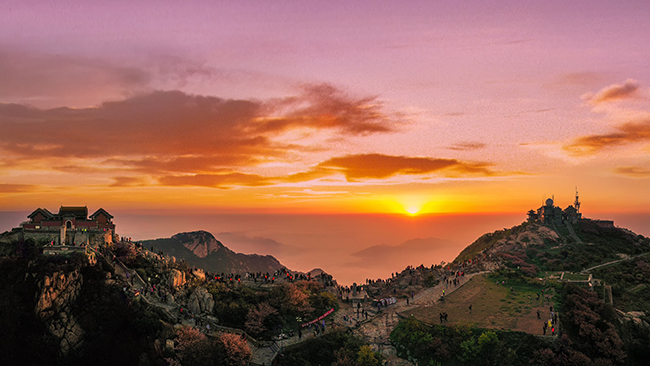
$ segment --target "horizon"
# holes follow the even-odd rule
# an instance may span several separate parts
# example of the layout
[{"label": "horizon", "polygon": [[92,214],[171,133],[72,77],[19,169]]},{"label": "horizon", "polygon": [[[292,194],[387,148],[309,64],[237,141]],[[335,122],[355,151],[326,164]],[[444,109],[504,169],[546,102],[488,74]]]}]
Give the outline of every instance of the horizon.
[{"label": "horizon", "polygon": [[[50,4],[7,0],[0,7],[0,212],[30,212],[39,206],[82,205],[130,215],[158,213],[173,215],[376,215],[377,222],[418,222],[455,216],[458,222],[490,222],[484,215],[523,215],[551,196],[559,207],[568,207],[579,193],[583,212],[615,216],[647,234],[650,210],[650,83],[649,1],[630,1],[620,4],[603,1],[542,2],[418,1],[397,4],[391,1],[275,2],[188,1],[183,3],[152,1],[114,1],[109,4],[65,0]],[[307,220],[300,229],[306,238],[321,231],[320,222]],[[167,228],[129,228],[134,236]],[[409,223],[388,227],[408,233]],[[392,237],[414,239],[395,232]]]},{"label": "horizon", "polygon": [[[392,273],[402,271],[407,265],[416,266],[421,264],[428,266],[452,261],[462,250],[482,235],[521,224],[526,220],[525,212],[514,214],[426,215],[421,216],[362,214],[320,214],[308,215],[286,214],[219,214],[172,215],[168,214],[148,215],[138,212],[108,211],[115,216],[116,231],[118,235],[138,240],[166,238],[178,233],[202,230],[209,232],[231,250],[247,254],[272,255],[290,270],[306,272],[318,267],[333,275],[340,285],[349,285],[354,282],[362,283],[367,279],[390,278]],[[624,214],[595,215],[587,214],[590,219],[613,219],[616,226],[630,229],[638,234],[650,237],[650,215]],[[0,212],[0,232],[16,227],[30,212]],[[434,239],[419,246],[400,249],[400,245],[418,239]]]}]

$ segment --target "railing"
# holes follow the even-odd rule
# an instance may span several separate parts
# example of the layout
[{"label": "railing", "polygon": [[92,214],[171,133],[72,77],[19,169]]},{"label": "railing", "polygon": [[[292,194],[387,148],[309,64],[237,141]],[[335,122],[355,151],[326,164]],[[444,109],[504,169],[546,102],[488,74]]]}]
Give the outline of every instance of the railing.
[{"label": "railing", "polygon": [[43,254],[55,255],[58,254],[64,254],[72,252],[86,252],[86,245],[79,246],[65,245],[49,245],[43,247]]}]

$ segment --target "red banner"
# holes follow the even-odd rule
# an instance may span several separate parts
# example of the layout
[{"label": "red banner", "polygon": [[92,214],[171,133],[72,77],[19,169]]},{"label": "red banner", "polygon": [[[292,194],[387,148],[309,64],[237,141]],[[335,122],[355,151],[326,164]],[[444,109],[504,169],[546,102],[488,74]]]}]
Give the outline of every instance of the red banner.
[{"label": "red banner", "polygon": [[332,308],[318,318],[306,323],[302,324],[301,327],[305,327],[309,325],[319,321],[323,319],[327,316],[331,314],[334,310],[334,308]]}]

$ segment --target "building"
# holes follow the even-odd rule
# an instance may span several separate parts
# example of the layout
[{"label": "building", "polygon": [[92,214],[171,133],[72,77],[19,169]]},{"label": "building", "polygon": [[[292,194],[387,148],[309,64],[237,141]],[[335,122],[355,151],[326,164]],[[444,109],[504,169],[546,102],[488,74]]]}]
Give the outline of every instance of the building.
[{"label": "building", "polygon": [[111,243],[115,232],[115,225],[112,221],[113,217],[101,207],[89,217],[87,207],[77,207],[61,206],[57,214],[53,214],[49,210],[42,208],[38,208],[28,216],[29,220],[21,224],[25,239],[33,238],[37,243],[60,245],[69,245],[78,246],[92,244],[99,240],[103,243]]},{"label": "building", "polygon": [[574,204],[569,206],[563,210],[558,206],[554,206],[554,199],[550,198],[545,201],[544,205],[535,210],[528,211],[528,222],[539,222],[550,225],[555,224],[561,224],[568,221],[569,222],[574,223],[582,219],[582,215],[579,211],[580,207],[579,197],[576,189],[576,194]]}]

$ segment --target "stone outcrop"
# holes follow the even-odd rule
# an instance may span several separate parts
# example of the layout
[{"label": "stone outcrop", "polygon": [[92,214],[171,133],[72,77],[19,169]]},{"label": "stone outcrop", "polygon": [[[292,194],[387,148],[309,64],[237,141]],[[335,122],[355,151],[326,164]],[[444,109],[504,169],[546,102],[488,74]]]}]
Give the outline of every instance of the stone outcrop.
[{"label": "stone outcrop", "polygon": [[188,307],[191,312],[195,314],[206,313],[211,314],[213,310],[215,304],[214,300],[212,296],[206,289],[202,287],[198,287],[195,292],[190,295],[188,301]]},{"label": "stone outcrop", "polygon": [[175,269],[173,269],[169,272],[168,279],[168,285],[171,287],[179,287],[185,284],[186,280],[185,273]]},{"label": "stone outcrop", "polygon": [[622,323],[626,321],[631,322],[636,326],[642,328],[646,329],[650,329],[650,324],[643,319],[645,316],[645,312],[641,311],[634,311],[624,312],[617,309],[616,311],[619,316],[619,321]]},{"label": "stone outcrop", "polygon": [[203,270],[203,269],[198,268],[194,268],[193,270],[192,268],[191,274],[197,279],[202,281],[205,280],[205,273]]},{"label": "stone outcrop", "polygon": [[39,285],[40,291],[37,296],[37,304],[35,310],[36,315],[44,321],[50,333],[57,341],[59,345],[59,351],[61,355],[65,356],[72,350],[78,349],[83,343],[84,331],[70,312],[72,304],[76,301],[83,283],[83,278],[78,269],[70,273],[56,272],[49,276],[45,275]]}]

